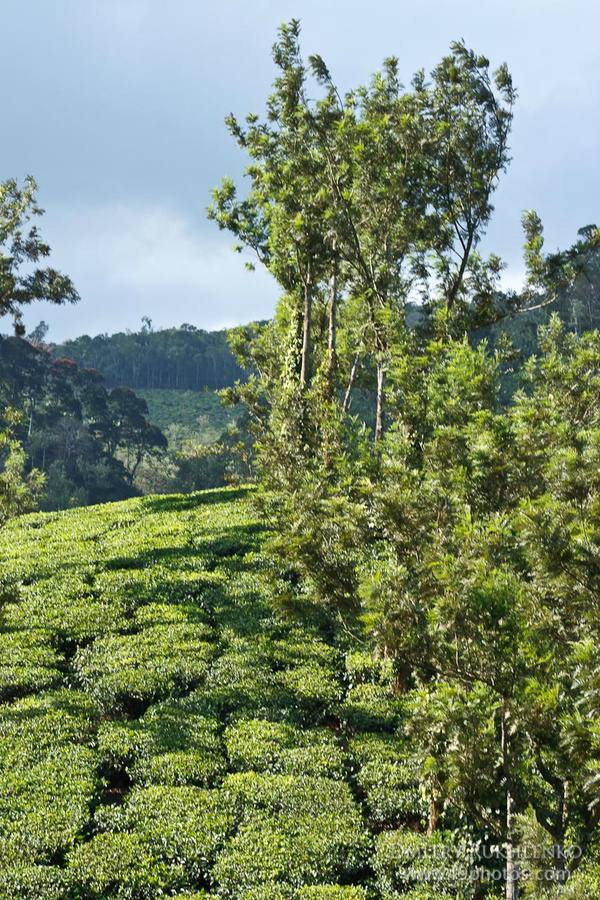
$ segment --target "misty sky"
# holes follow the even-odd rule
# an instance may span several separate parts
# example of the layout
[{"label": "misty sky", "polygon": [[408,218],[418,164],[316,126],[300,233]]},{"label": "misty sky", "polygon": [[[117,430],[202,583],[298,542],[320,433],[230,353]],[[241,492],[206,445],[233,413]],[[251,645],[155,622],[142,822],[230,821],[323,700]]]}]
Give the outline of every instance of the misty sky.
[{"label": "misty sky", "polygon": [[[533,207],[543,218],[547,250],[569,247],[581,226],[600,222],[600,8],[594,0],[431,0],[427,2],[335,0],[233,0],[216,3],[195,0],[2,0],[2,51],[0,55],[3,125],[0,152],[0,180],[32,174],[39,184],[39,199],[46,212],[39,226],[54,250],[49,262],[72,277],[82,297],[78,307],[58,308],[38,304],[25,315],[28,328],[45,319],[50,325],[49,340],[139,328],[142,316],[150,316],[156,328],[190,323],[209,330],[272,315],[278,290],[265,273],[247,274],[243,258],[230,251],[232,239],[205,219],[211,189],[227,174],[239,180],[245,160],[222,124],[226,113],[262,112],[275,72],[269,53],[279,24],[293,17],[302,19],[302,52],[322,54],[342,92],[367,81],[386,56],[397,55],[406,85],[417,68],[432,69],[457,38],[491,59],[492,69],[506,60],[519,93],[511,142],[513,161],[495,196],[496,211],[482,249],[498,252],[509,264],[505,284],[517,287],[522,273],[520,211]],[[11,322],[4,318],[0,330],[9,331]]]}]

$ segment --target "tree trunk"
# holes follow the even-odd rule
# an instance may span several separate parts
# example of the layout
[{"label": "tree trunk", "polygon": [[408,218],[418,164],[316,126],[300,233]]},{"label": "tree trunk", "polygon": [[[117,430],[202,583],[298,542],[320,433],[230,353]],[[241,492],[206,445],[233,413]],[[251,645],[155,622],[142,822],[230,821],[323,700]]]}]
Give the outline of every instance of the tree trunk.
[{"label": "tree trunk", "polygon": [[333,258],[332,271],[330,285],[329,329],[328,350],[327,381],[327,398],[330,402],[334,398],[335,384],[336,358],[337,326],[337,286],[338,282],[337,273],[337,259]]},{"label": "tree trunk", "polygon": [[301,369],[301,384],[303,388],[307,387],[310,376],[311,325],[312,307],[312,275],[310,261],[308,267],[304,293],[304,308],[303,339]]},{"label": "tree trunk", "polygon": [[348,386],[345,395],[343,405],[343,411],[345,415],[350,408],[351,394],[356,377],[360,355],[360,351],[356,353],[350,375]]},{"label": "tree trunk", "polygon": [[28,437],[31,437],[33,433],[33,420],[35,404],[35,399],[31,396],[29,407],[29,420],[28,433]]},{"label": "tree trunk", "polygon": [[463,255],[457,276],[452,286],[446,301],[446,306],[449,311],[453,307],[465,274],[474,237],[474,232],[471,232],[468,237],[466,245],[464,248]]},{"label": "tree trunk", "polygon": [[519,894],[518,848],[515,843],[514,818],[514,800],[510,789],[507,789],[506,837],[506,900],[518,900]]},{"label": "tree trunk", "polygon": [[427,830],[427,835],[430,836],[437,830],[440,817],[443,810],[443,803],[434,786],[433,793],[430,805],[430,811]]},{"label": "tree trunk", "polygon": [[376,444],[380,442],[383,436],[384,426],[384,393],[386,374],[382,361],[378,361],[377,366],[377,407],[376,416],[375,439]]},{"label": "tree trunk", "polygon": [[569,876],[565,853],[565,835],[568,822],[569,796],[569,781],[562,781],[555,787],[556,795],[556,828],[553,837],[553,851],[554,879],[557,884],[561,886],[565,884]]},{"label": "tree trunk", "polygon": [[506,900],[518,900],[519,891],[518,845],[517,847],[514,820],[514,794],[509,744],[509,712],[506,700],[502,699],[502,744],[503,764],[506,786]]}]

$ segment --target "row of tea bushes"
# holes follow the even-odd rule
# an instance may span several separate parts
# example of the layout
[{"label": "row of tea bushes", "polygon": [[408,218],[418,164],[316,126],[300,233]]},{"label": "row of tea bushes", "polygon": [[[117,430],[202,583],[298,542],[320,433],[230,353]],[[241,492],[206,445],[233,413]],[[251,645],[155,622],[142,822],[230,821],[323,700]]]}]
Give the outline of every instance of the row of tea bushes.
[{"label": "row of tea bushes", "polygon": [[276,616],[273,601],[287,574],[262,552],[262,531],[241,491],[226,490],[183,497],[148,498],[65,513],[24,517],[0,532],[2,622],[0,630],[0,900],[155,900],[166,896],[195,900],[392,900],[415,888],[389,835],[403,845],[427,813],[402,730],[402,705],[396,697],[393,666],[320,631],[318,622],[291,623]]}]

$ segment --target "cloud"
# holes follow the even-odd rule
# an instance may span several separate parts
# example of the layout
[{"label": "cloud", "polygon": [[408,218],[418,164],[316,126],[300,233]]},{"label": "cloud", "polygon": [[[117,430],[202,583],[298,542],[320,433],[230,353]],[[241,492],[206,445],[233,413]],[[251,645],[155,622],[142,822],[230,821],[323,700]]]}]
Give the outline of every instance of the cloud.
[{"label": "cloud", "polygon": [[42,318],[51,325],[50,338],[55,341],[85,333],[92,334],[139,327],[142,316],[149,316],[157,327],[172,327],[187,322],[208,330],[272,316],[278,292],[274,281],[265,272],[247,273],[244,264],[245,259],[231,250],[229,237],[212,231],[208,223],[203,227],[171,208],[116,205],[58,212],[45,216],[42,232],[52,246],[51,263],[71,276],[81,296],[81,303],[72,308],[53,308],[40,304],[28,312],[26,320],[29,327]]}]

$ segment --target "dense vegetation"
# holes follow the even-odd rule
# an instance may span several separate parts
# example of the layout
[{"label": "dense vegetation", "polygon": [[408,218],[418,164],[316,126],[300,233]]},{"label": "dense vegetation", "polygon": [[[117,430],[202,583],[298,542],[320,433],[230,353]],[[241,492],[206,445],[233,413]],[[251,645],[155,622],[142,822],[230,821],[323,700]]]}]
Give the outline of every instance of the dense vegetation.
[{"label": "dense vegetation", "polygon": [[153,330],[150,319],[146,319],[140,331],[90,337],[85,335],[52,347],[54,355],[62,356],[75,360],[80,366],[101,371],[108,386],[124,385],[133,389],[217,390],[231,385],[244,375],[229,349],[226,331],[207,332],[186,323],[179,328]]},{"label": "dense vegetation", "polygon": [[[125,384],[108,389],[99,370],[79,366],[74,360],[56,356],[57,351],[38,343],[44,333],[34,333],[26,338],[0,335],[0,425],[13,445],[13,468],[20,453],[19,467],[37,478],[36,472],[43,476],[43,489],[34,492],[46,510],[118,500],[138,494],[186,491],[224,485],[226,477],[248,476],[248,468],[234,448],[249,440],[239,411],[224,406],[216,392],[156,389],[135,392]],[[8,444],[0,452],[0,460],[8,459]]]},{"label": "dense vegetation", "polygon": [[[10,522],[0,534],[2,583],[0,763],[2,774],[0,899],[5,900],[150,900],[159,896],[344,900],[446,900],[472,897],[476,879],[480,896],[496,896],[496,873],[504,868],[503,852],[487,829],[464,821],[459,805],[448,808],[442,828],[426,833],[441,771],[430,762],[432,741],[449,739],[440,725],[427,733],[422,727],[422,688],[402,689],[397,658],[374,658],[370,648],[319,614],[296,620],[273,612],[283,597],[301,599],[306,586],[265,551],[266,530],[252,511],[245,491],[231,489],[194,495],[145,498],[62,513],[30,515]],[[493,785],[495,761],[489,756],[490,727],[479,731],[487,700],[481,692],[470,708],[473,745],[450,743],[455,752],[476,753],[477,771]],[[589,858],[564,892],[570,898],[586,895],[598,870]],[[534,856],[524,861],[523,881],[531,886],[550,863]],[[446,696],[448,724],[457,727],[463,714],[459,697]],[[440,696],[428,714],[440,716]]]},{"label": "dense vegetation", "polygon": [[[269,550],[293,565],[303,580],[303,594],[287,600],[296,613],[315,609],[394,661],[398,690],[411,698],[410,734],[421,749],[419,772],[429,785],[428,833],[461,827],[463,837],[483,834],[503,848],[505,866],[500,879],[506,898],[569,895],[571,878],[598,842],[598,803],[597,586],[600,555],[597,412],[600,401],[600,336],[581,329],[597,325],[600,230],[587,225],[569,251],[544,253],[542,223],[532,210],[523,215],[527,277],[521,293],[500,291],[501,260],[482,257],[476,249],[491,215],[493,191],[506,164],[514,94],[506,66],[490,74],[488,60],[456,43],[427,80],[422,72],[404,89],[393,58],[365,85],[342,97],[321,57],[301,58],[298,22],[283,25],[272,55],[279,70],[264,118],[228,119],[229,130],[249,157],[250,190],[241,200],[229,178],[216,189],[210,215],[250,250],[281,284],[282,294],[275,318],[265,327],[239,328],[232,341],[239,358],[254,374],[228,396],[245,401],[258,433],[259,508],[274,528]],[[375,397],[371,421],[353,415],[350,402],[359,390]],[[530,878],[532,849],[550,862],[538,883]],[[414,295],[423,298],[417,323],[408,318]],[[535,318],[555,311],[536,335]],[[483,885],[470,888],[478,898],[493,890]]]},{"label": "dense vegetation", "polygon": [[[488,61],[457,42],[427,79],[421,71],[405,89],[393,58],[366,84],[342,97],[321,57],[301,58],[297,21],[282,27],[272,53],[278,72],[265,117],[227,118],[230,132],[249,157],[249,192],[241,200],[230,178],[215,190],[209,215],[274,275],[283,292],[273,321],[235,329],[230,348],[247,376],[223,391],[229,404],[245,403],[245,422],[210,447],[188,448],[181,474],[190,490],[237,452],[236,478],[257,478],[257,490],[139,499],[85,511],[9,522],[1,533],[4,665],[0,762],[6,772],[0,895],[62,899],[189,897],[379,900],[578,899],[600,893],[600,659],[599,655],[600,501],[600,229],[585,225],[571,249],[545,253],[542,223],[532,210],[523,214],[526,280],[520,293],[500,290],[501,259],[477,249],[493,210],[492,194],[506,165],[515,94],[506,65],[491,74]],[[127,475],[130,488],[158,489],[172,477],[167,463],[142,465],[165,438],[146,418],[146,402],[127,387],[105,388],[93,370],[59,359],[50,371],[59,406],[56,427],[65,439],[87,429]],[[25,378],[4,418],[0,507],[3,522],[32,507],[42,479],[24,464],[37,417],[55,415]],[[148,319],[139,335],[126,335],[128,383],[189,387],[179,348],[194,348],[197,372],[211,338],[190,328],[155,333]],[[6,256],[3,309],[14,313],[37,294],[11,272],[42,253],[34,230],[24,245],[17,228],[20,194],[14,183],[4,198],[12,256]],[[50,300],[75,299],[68,279],[39,275]],[[3,349],[37,359],[35,346],[4,340]],[[86,353],[96,338],[73,342]]]},{"label": "dense vegetation", "polygon": [[[366,884],[378,884],[377,893],[409,879],[390,839],[401,822],[410,827],[425,815],[408,743],[401,738],[403,703],[394,697],[393,667],[336,635],[317,620],[295,624],[273,614],[272,601],[280,592],[294,590],[287,570],[276,565],[262,552],[264,529],[249,511],[243,491],[141,499],[59,514],[37,514],[11,522],[0,534],[3,609],[2,632],[0,763],[2,774],[0,898],[146,898],[210,890],[223,897],[363,898]],[[420,847],[409,830],[407,847]]]},{"label": "dense vegetation", "polygon": [[98,371],[78,367],[71,359],[54,359],[47,349],[36,346],[17,336],[9,337],[0,335],[0,426],[4,425],[29,459],[29,467],[45,476],[44,506],[50,509],[121,499],[135,494],[134,480],[144,458],[166,452],[167,441],[161,430],[148,419],[148,408],[145,400],[126,387],[106,388]]}]

